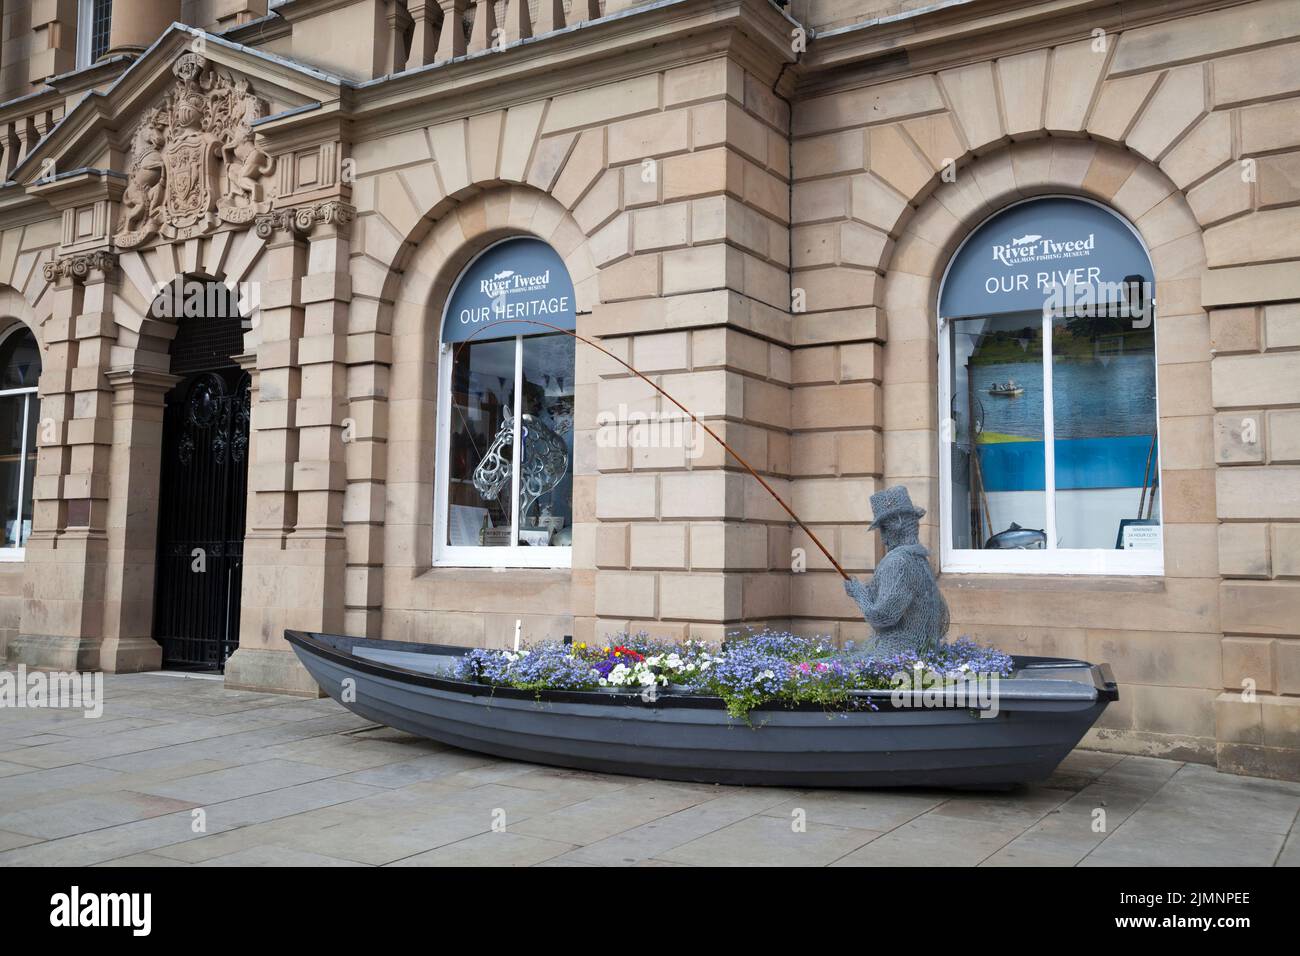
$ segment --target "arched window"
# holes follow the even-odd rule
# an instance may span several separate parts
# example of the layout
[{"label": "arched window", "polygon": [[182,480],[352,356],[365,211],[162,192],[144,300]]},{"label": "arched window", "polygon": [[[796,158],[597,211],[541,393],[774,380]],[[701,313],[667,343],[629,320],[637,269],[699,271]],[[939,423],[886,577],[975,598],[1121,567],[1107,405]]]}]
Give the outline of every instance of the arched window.
[{"label": "arched window", "polygon": [[39,348],[34,335],[25,325],[18,324],[0,335],[0,514],[4,539],[0,544],[0,558],[21,558],[32,525],[32,490],[35,471],[39,405],[37,386],[41,371]]},{"label": "arched window", "polygon": [[955,572],[1108,573],[1160,574],[1163,567],[1152,266],[1134,227],[1103,206],[1076,198],[1048,197],[1015,204],[983,223],[963,242],[946,271],[939,295],[942,567]]},{"label": "arched window", "polygon": [[460,566],[567,567],[571,564],[575,340],[557,329],[574,329],[575,316],[573,284],[558,254],[548,244],[534,238],[514,238],[490,246],[466,267],[453,287],[443,314],[440,339],[434,564]]}]

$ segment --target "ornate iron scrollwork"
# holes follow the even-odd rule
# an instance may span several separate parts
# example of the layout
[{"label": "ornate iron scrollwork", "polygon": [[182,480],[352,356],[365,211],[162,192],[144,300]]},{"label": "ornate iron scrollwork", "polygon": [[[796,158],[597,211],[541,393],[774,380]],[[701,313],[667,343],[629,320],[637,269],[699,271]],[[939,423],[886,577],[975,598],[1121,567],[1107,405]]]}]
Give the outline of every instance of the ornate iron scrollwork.
[{"label": "ornate iron scrollwork", "polygon": [[246,379],[241,385],[234,398],[234,436],[231,455],[234,462],[241,462],[246,458],[250,430],[251,408],[251,393],[249,387],[249,383]]},{"label": "ornate iron scrollwork", "polygon": [[189,423],[195,427],[204,428],[208,427],[220,416],[225,395],[225,385],[218,376],[207,374],[196,378],[189,393],[188,404]]}]

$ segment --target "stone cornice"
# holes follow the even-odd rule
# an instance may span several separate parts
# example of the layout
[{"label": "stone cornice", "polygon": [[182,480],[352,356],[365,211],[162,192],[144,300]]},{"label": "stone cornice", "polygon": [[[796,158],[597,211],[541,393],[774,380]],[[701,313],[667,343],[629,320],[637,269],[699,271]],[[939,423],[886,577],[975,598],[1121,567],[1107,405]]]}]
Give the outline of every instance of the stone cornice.
[{"label": "stone cornice", "polygon": [[795,25],[767,0],[663,0],[659,2],[510,45],[503,51],[486,51],[357,85],[349,103],[354,135],[361,139],[439,122],[536,99],[584,89],[727,54],[768,85],[795,59],[790,34]]},{"label": "stone cornice", "polygon": [[97,199],[118,200],[126,186],[126,175],[115,170],[87,167],[60,174],[45,180],[38,180],[27,188],[28,192],[45,200],[56,210],[73,207]]},{"label": "stone cornice", "polygon": [[104,251],[95,251],[53,259],[43,265],[43,273],[47,281],[54,282],[63,278],[71,278],[75,281],[84,281],[93,272],[98,272],[106,276],[111,274],[117,269],[117,255]]},{"label": "stone cornice", "polygon": [[1233,5],[1233,0],[1128,0],[1122,4],[1111,0],[1047,0],[1029,4],[1016,0],[975,0],[957,4],[941,4],[887,18],[818,31],[797,68],[796,96],[810,96],[958,66],[1091,37],[1096,28],[1111,33]]},{"label": "stone cornice", "polygon": [[104,373],[106,379],[116,392],[131,388],[150,392],[165,393],[181,381],[181,377],[168,373],[145,368],[111,368]]}]

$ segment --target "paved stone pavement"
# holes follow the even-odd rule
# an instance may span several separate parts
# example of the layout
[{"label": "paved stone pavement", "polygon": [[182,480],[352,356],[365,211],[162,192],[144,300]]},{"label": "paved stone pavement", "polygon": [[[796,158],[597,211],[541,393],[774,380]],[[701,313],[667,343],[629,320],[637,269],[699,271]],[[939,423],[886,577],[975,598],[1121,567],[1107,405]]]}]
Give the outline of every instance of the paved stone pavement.
[{"label": "paved stone pavement", "polygon": [[[0,709],[0,866],[31,865],[729,865],[1300,865],[1300,784],[1225,775],[1202,765],[1076,750],[1046,784],[1010,793],[955,793],[939,791],[808,791],[681,784],[538,767],[456,750],[369,723],[331,701],[226,691],[219,681],[163,675],[107,675],[104,716],[90,720],[71,710]],[[1092,829],[1099,808],[1105,812],[1105,832]]]}]

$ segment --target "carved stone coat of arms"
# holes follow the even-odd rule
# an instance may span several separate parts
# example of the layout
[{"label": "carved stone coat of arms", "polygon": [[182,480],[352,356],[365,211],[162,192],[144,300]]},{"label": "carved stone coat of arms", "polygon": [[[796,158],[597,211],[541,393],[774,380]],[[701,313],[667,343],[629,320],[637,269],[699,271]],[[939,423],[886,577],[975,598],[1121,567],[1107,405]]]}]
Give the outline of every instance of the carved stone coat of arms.
[{"label": "carved stone coat of arms", "polygon": [[136,131],[118,231],[113,240],[119,248],[135,248],[158,236],[171,240],[186,239],[206,233],[222,222],[245,224],[271,208],[266,186],[275,162],[257,144],[251,123],[266,114],[266,103],[253,94],[247,81],[217,72],[198,53],[186,53],[172,67],[178,83],[158,106],[148,111]]}]

